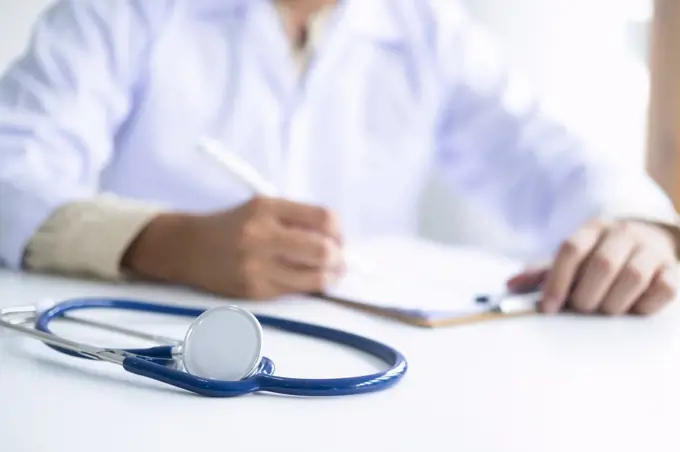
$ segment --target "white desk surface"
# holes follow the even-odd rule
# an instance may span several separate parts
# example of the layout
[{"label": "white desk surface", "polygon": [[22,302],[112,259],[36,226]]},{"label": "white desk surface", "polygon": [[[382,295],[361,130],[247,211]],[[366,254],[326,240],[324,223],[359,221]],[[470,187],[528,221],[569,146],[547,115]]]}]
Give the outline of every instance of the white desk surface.
[{"label": "white desk surface", "polygon": [[[601,319],[564,316],[523,318],[447,329],[429,330],[402,325],[315,300],[292,301],[244,305],[253,310],[331,325],[380,339],[398,348],[408,357],[410,369],[401,384],[386,392],[334,399],[305,399],[260,394],[232,399],[205,399],[128,374],[116,366],[63,357],[39,343],[17,337],[6,337],[0,341],[0,450],[4,452],[54,452],[243,451],[260,450],[309,452],[354,451],[516,451],[520,452],[603,451],[680,451],[680,312],[677,307],[651,319]],[[211,306],[219,300],[153,287],[114,286],[0,272],[0,306],[31,303],[46,298],[113,295]],[[310,340],[267,332],[264,352],[275,360],[279,374],[291,376],[330,377],[375,370],[376,364],[352,352]],[[161,330],[182,331],[179,324]]]}]

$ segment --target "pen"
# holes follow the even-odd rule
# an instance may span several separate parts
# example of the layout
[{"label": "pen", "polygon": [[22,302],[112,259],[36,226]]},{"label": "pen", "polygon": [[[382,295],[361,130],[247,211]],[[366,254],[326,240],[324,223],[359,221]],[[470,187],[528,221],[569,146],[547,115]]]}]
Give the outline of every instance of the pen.
[{"label": "pen", "polygon": [[251,166],[234,154],[225,151],[220,143],[215,140],[204,138],[199,141],[199,149],[209,156],[223,168],[247,185],[251,190],[259,195],[270,197],[278,197],[278,191],[275,186],[266,180]]},{"label": "pen", "polygon": [[[210,157],[225,170],[248,186],[253,192],[261,196],[274,197],[279,197],[279,192],[275,186],[261,176],[253,167],[233,153],[226,152],[224,148],[218,141],[204,137],[199,141],[198,146],[203,153]],[[345,259],[350,267],[363,273],[370,273],[368,267],[345,253]]]}]

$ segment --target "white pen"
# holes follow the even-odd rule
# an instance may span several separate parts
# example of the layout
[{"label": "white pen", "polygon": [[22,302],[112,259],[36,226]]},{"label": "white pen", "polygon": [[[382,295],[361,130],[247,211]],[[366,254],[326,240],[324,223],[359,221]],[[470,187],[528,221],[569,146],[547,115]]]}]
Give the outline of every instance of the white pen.
[{"label": "white pen", "polygon": [[[223,168],[250,188],[255,193],[262,196],[273,197],[279,197],[280,193],[274,185],[262,177],[253,167],[233,153],[227,152],[221,144],[216,140],[204,137],[199,141],[198,146],[201,151],[211,158]],[[358,262],[350,256],[345,253],[345,258],[348,264],[353,270],[357,270],[363,273],[370,273],[369,267]]]},{"label": "white pen", "polygon": [[269,197],[279,197],[278,189],[272,184],[266,180],[252,167],[233,153],[226,152],[218,141],[208,138],[204,138],[199,141],[199,149],[212,158],[224,169],[240,180],[245,184],[254,192],[259,195]]}]

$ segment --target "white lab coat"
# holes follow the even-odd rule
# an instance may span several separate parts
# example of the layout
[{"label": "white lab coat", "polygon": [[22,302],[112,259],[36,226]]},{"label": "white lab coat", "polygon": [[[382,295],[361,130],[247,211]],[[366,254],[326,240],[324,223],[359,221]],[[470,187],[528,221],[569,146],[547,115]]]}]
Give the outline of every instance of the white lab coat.
[{"label": "white lab coat", "polygon": [[196,143],[204,135],[221,141],[230,152],[237,153],[275,183],[286,197],[326,205],[337,211],[349,237],[415,233],[420,193],[433,167],[444,172],[454,189],[502,213],[512,227],[533,234],[541,251],[548,252],[584,221],[598,214],[642,215],[672,221],[676,218],[670,202],[643,173],[623,174],[593,160],[589,148],[544,114],[504,67],[491,42],[465,16],[454,0],[343,0],[326,38],[303,79],[299,81],[277,13],[269,0],[74,0],[59,2],[40,19],[28,50],[0,81],[0,261],[19,269],[26,243],[51,213],[62,204],[104,192],[166,205],[169,209],[202,212],[233,207],[251,197],[249,190],[196,150]]}]

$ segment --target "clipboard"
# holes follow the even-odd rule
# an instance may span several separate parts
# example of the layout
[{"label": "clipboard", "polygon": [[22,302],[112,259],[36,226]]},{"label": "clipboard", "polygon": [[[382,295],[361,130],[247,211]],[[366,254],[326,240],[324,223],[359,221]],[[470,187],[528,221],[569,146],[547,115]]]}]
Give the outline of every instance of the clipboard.
[{"label": "clipboard", "polygon": [[319,293],[316,298],[370,314],[379,316],[413,326],[427,328],[433,328],[450,327],[473,324],[483,322],[529,316],[539,314],[535,302],[525,307],[505,311],[491,306],[487,311],[471,314],[458,314],[444,311],[438,312],[392,308],[377,307],[370,304],[350,300]]},{"label": "clipboard", "polygon": [[[505,281],[525,267],[523,263],[487,250],[466,246],[447,245],[423,239],[402,237],[383,239],[352,247],[353,255],[362,257],[362,262],[372,262],[375,270],[373,274],[350,274],[347,281],[341,281],[338,286],[313,296],[319,299],[370,314],[379,316],[414,326],[428,328],[449,327],[532,315],[538,313],[537,304],[541,292],[510,294],[505,289]],[[486,298],[486,302],[479,303],[480,296]]]}]

